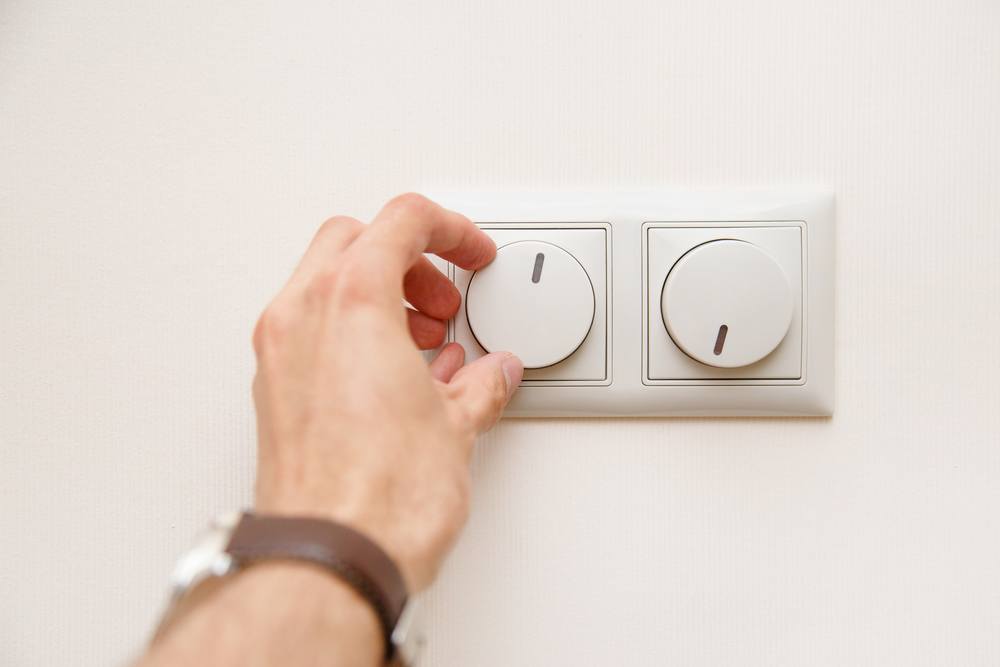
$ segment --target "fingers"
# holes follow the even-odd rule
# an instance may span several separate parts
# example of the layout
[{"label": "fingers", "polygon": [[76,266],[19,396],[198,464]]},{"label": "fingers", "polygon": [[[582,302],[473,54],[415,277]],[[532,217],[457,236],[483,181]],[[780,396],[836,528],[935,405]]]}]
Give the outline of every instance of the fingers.
[{"label": "fingers", "polygon": [[310,278],[326,268],[335,264],[336,260],[361,234],[365,230],[366,226],[356,219],[345,216],[336,216],[324,222],[317,231],[315,235],[289,280],[289,285],[299,285],[307,283]]},{"label": "fingers", "polygon": [[457,402],[477,433],[485,432],[495,424],[521,381],[523,373],[523,365],[517,357],[509,353],[491,353],[458,370],[448,385],[450,397]]},{"label": "fingers", "polygon": [[460,344],[452,342],[444,347],[430,365],[430,371],[433,377],[437,380],[445,383],[450,382],[455,374],[463,365],[465,358],[465,350]]},{"label": "fingers", "polygon": [[321,226],[286,286],[294,291],[305,286],[318,286],[320,293],[327,293],[333,284],[342,302],[371,304],[389,313],[402,326],[403,319],[399,318],[398,303],[405,298],[423,317],[408,311],[406,320],[413,338],[421,348],[437,347],[443,340],[444,321],[454,316],[461,304],[461,296],[449,279],[436,269],[422,253],[431,252],[466,269],[475,270],[491,262],[497,250],[493,241],[466,217],[443,208],[420,195],[406,194],[392,199],[369,226],[344,216],[332,218]]},{"label": "fingers", "polygon": [[390,200],[375,218],[360,241],[366,252],[370,253],[369,261],[402,276],[414,265],[423,253],[430,252],[469,270],[476,270],[488,264],[495,257],[496,249],[494,242],[465,216],[446,209],[420,195],[409,193]]},{"label": "fingers", "polygon": [[423,313],[405,308],[407,323],[411,336],[418,348],[424,350],[436,348],[443,343],[447,332],[445,322],[429,317]]},{"label": "fingers", "polygon": [[404,277],[403,283],[404,297],[413,307],[431,317],[442,320],[447,320],[453,317],[461,304],[461,296],[454,284],[425,257],[420,256]]}]

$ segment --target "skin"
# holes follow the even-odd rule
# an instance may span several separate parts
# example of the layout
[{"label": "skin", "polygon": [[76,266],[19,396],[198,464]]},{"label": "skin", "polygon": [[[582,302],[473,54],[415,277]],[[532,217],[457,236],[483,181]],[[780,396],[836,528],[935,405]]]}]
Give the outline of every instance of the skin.
[{"label": "skin", "polygon": [[[334,217],[322,225],[288,282],[262,314],[252,337],[259,365],[253,387],[259,434],[255,508],[259,513],[325,517],[352,526],[379,544],[396,561],[412,593],[430,586],[467,518],[470,492],[469,460],[474,439],[496,422],[522,379],[523,364],[511,353],[492,353],[465,366],[463,349],[457,343],[446,346],[428,367],[418,349],[434,349],[444,341],[447,320],[456,314],[462,299],[455,286],[422,255],[431,252],[465,269],[476,270],[490,263],[497,253],[493,241],[466,218],[413,193],[391,199],[368,226],[348,217]],[[377,618],[367,603],[338,578],[313,566],[288,561],[256,564],[229,578],[199,587],[163,632],[158,635],[138,665],[376,665],[382,662],[383,640]]]}]

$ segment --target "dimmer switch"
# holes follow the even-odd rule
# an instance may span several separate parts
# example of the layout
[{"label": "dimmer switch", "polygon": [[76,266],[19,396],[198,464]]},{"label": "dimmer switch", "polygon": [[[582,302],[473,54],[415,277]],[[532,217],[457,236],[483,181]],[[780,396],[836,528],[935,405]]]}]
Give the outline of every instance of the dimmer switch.
[{"label": "dimmer switch", "polygon": [[803,254],[805,235],[801,222],[709,223],[646,223],[647,305],[645,383],[696,382],[705,384],[743,382],[802,383],[803,374],[803,329],[806,313],[804,297]]},{"label": "dimmer switch", "polygon": [[489,352],[508,351],[516,353],[526,365],[522,387],[605,385],[611,380],[610,347],[610,235],[606,224],[548,222],[544,225],[497,222],[480,224],[483,231],[493,239],[498,248],[496,257],[489,265],[473,273],[453,266],[455,284],[464,298],[464,303],[451,325],[451,339],[465,347],[467,362]]},{"label": "dimmer switch", "polygon": [[510,416],[729,416],[830,415],[833,409],[834,206],[831,194],[810,189],[686,191],[427,193],[432,199],[469,217],[499,248],[494,262],[475,272],[450,264],[446,268],[464,302],[448,325],[448,340],[462,345],[468,364],[491,352],[512,351],[526,363],[523,379],[504,414]]},{"label": "dimmer switch", "polygon": [[539,241],[520,241],[500,246],[492,263],[472,276],[466,298],[468,324],[478,343],[488,352],[509,351],[518,355],[527,369],[547,367],[563,361],[580,347],[592,327],[595,310],[594,290],[586,270],[574,256],[557,245]]},{"label": "dimmer switch", "polygon": [[723,368],[735,368],[749,365],[761,360],[773,351],[786,336],[793,314],[793,294],[788,277],[778,262],[760,247],[745,241],[726,239],[701,244],[684,254],[669,271],[662,290],[661,315],[671,339],[685,354],[705,365]]}]

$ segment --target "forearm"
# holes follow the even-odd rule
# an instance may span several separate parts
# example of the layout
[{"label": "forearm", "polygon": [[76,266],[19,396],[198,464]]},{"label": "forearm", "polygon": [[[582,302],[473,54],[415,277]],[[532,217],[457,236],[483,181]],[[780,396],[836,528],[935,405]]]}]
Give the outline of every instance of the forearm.
[{"label": "forearm", "polygon": [[254,565],[192,603],[156,641],[137,667],[155,667],[198,664],[206,667],[268,665],[337,665],[366,667],[381,664],[384,647],[380,626],[371,606],[346,584],[330,574],[310,565],[274,562]]}]

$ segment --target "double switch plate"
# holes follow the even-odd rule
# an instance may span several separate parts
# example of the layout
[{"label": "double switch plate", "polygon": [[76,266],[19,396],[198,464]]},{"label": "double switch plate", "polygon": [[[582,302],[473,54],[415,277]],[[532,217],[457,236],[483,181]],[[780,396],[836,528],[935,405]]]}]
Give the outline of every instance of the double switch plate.
[{"label": "double switch plate", "polygon": [[505,414],[517,416],[827,416],[833,412],[833,332],[834,238],[833,196],[809,190],[741,191],[521,194],[431,194],[440,204],[468,215],[498,244],[497,259],[476,273],[437,261],[463,294],[463,307],[449,325],[448,339],[462,344],[470,361],[491,351],[513,351],[526,365],[523,383]]}]

